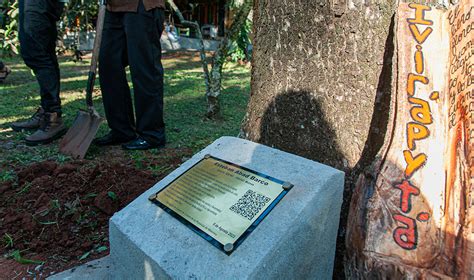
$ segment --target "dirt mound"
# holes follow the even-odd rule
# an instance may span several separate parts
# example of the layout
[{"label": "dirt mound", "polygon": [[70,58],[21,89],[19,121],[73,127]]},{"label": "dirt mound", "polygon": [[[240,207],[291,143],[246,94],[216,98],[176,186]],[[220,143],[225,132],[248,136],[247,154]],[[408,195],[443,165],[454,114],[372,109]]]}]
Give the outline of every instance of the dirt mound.
[{"label": "dirt mound", "polygon": [[[108,254],[108,221],[111,216],[153,185],[168,173],[180,165],[183,158],[190,155],[190,150],[183,153],[169,153],[163,157],[149,158],[140,163],[140,169],[136,168],[136,162],[122,160],[117,162],[99,161],[78,161],[62,164],[48,161],[36,163],[17,171],[17,180],[0,184],[0,236],[3,240],[0,250],[3,255],[19,250],[23,258],[46,261],[42,274],[46,276],[45,271],[60,271],[83,262]],[[158,165],[167,167],[158,172],[152,167]]]}]

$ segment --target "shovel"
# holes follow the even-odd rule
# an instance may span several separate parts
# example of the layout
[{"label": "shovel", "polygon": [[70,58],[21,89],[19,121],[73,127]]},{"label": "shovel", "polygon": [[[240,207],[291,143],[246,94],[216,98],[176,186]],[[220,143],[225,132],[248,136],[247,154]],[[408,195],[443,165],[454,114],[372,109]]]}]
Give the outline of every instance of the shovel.
[{"label": "shovel", "polygon": [[86,92],[86,98],[87,110],[80,110],[77,115],[73,124],[61,141],[59,147],[59,151],[74,158],[83,159],[88,149],[98,130],[99,126],[103,120],[93,106],[92,94],[95,82],[96,76],[97,65],[102,36],[103,27],[106,8],[105,0],[101,0],[100,5],[93,51],[91,65],[88,77]]}]

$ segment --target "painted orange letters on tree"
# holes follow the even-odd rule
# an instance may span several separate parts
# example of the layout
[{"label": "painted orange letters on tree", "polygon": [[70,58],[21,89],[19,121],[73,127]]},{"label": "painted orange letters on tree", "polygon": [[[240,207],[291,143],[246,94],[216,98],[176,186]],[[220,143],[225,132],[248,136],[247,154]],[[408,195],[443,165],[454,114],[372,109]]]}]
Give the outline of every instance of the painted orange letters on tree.
[{"label": "painted orange letters on tree", "polygon": [[428,102],[422,99],[418,98],[411,97],[407,100],[412,104],[417,105],[419,106],[413,106],[410,110],[410,112],[412,119],[419,123],[427,125],[432,124],[433,120],[432,119],[430,106]]},{"label": "painted orange letters on tree", "polygon": [[352,200],[346,242],[348,257],[346,272],[348,279],[474,279],[474,86],[472,72],[474,61],[473,48],[474,0],[459,0],[457,4],[447,10],[416,4],[400,3],[396,19],[395,51],[393,59],[396,68],[392,75],[396,80],[393,84],[388,130],[384,140],[385,145],[379,152],[370,169],[359,177]]},{"label": "painted orange letters on tree", "polygon": [[411,178],[414,173],[426,163],[427,157],[425,154],[420,154],[415,157],[413,157],[412,152],[408,150],[403,151],[405,161],[407,164],[405,171],[405,174],[406,178]]},{"label": "painted orange letters on tree", "polygon": [[416,147],[416,141],[422,140],[428,137],[430,134],[429,130],[423,125],[413,122],[409,122],[407,125],[407,140],[408,148],[413,151]]},{"label": "painted orange letters on tree", "polygon": [[420,82],[426,85],[427,84],[429,83],[429,79],[428,78],[424,76],[411,73],[408,75],[407,84],[407,93],[411,96],[413,96],[415,93],[415,82]]},{"label": "painted orange letters on tree", "polygon": [[422,4],[412,3],[408,5],[410,8],[415,10],[415,17],[413,18],[408,18],[407,21],[411,24],[429,25],[429,26],[433,25],[433,21],[425,19],[425,12],[427,11],[431,11],[431,7]]},{"label": "painted orange letters on tree", "polygon": [[426,27],[424,31],[420,33],[419,29],[418,28],[415,24],[410,24],[409,27],[412,34],[415,39],[419,44],[423,44],[431,33],[432,33],[433,29],[430,27]]},{"label": "painted orange letters on tree", "polygon": [[422,74],[424,71],[424,63],[423,58],[422,47],[419,45],[416,46],[417,50],[415,53],[415,65],[416,71],[418,74]]}]

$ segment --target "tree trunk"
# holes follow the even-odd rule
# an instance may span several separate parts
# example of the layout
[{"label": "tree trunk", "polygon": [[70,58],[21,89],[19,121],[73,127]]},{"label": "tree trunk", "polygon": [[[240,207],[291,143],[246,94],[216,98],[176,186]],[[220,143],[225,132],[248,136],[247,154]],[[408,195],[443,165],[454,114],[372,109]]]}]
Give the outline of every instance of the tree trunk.
[{"label": "tree trunk", "polygon": [[346,182],[334,272],[335,278],[344,278],[343,256],[345,251],[344,240],[349,204],[358,175],[370,166],[383,146],[385,137],[390,129],[392,86],[394,46],[394,14],[399,1],[393,0],[358,1],[330,0],[301,1],[291,0],[255,0],[254,5],[254,43],[251,98],[241,132],[242,137],[274,147],[333,166],[346,172]]},{"label": "tree trunk", "polygon": [[199,51],[201,60],[206,88],[206,95],[208,106],[206,114],[207,118],[214,118],[220,114],[220,110],[219,95],[221,94],[222,82],[222,71],[229,49],[231,42],[236,40],[243,25],[247,19],[252,8],[252,4],[253,0],[242,0],[236,9],[235,15],[233,19],[232,24],[228,32],[226,33],[219,46],[212,58],[212,67],[210,73],[205,51],[204,42],[199,24],[196,22],[185,20],[181,12],[173,0],[166,0],[179,19],[182,24],[195,30],[200,43],[200,47]]},{"label": "tree trunk", "polygon": [[251,99],[241,133],[243,137],[339,168],[346,172],[346,184],[335,268],[335,276],[343,279],[343,268],[344,236],[348,205],[355,175],[373,159],[382,145],[387,124],[390,98],[393,43],[392,32],[395,1],[353,1],[350,5],[343,0],[319,1],[273,0],[257,0],[254,4],[254,43]]},{"label": "tree trunk", "polygon": [[209,77],[210,81],[209,82],[210,86],[206,93],[208,104],[208,109],[206,115],[207,117],[212,118],[220,114],[220,106],[218,97],[221,93],[222,85],[222,71],[229,49],[231,42],[236,41],[237,38],[242,27],[246,21],[252,8],[252,4],[253,0],[244,0],[236,9],[236,14],[233,19],[231,27],[220,43],[219,47],[212,57],[212,69]]},{"label": "tree trunk", "polygon": [[400,4],[396,16],[396,44],[395,59],[397,63],[389,126],[384,146],[371,168],[361,174],[355,188],[350,210],[351,223],[347,226],[347,245],[346,274],[350,279],[474,279],[474,209],[472,199],[474,188],[474,105],[472,68],[474,57],[465,50],[472,49],[470,31],[473,23],[472,12],[473,0],[460,0],[458,5],[446,10],[419,4]]},{"label": "tree trunk", "polygon": [[[382,102],[385,96],[390,96],[390,79],[392,42],[389,32],[394,11],[394,1],[373,1],[370,5],[356,1],[348,9],[342,0],[326,1],[309,1],[257,0],[254,5],[254,27],[255,41],[252,80],[252,94],[243,130],[245,137],[347,170],[354,168],[360,160],[364,150],[377,150],[374,146],[366,147],[370,127],[379,126],[378,138],[383,139],[384,131],[384,120],[371,125],[375,105]],[[384,61],[384,51],[388,52]],[[386,111],[386,107],[377,111]]]}]

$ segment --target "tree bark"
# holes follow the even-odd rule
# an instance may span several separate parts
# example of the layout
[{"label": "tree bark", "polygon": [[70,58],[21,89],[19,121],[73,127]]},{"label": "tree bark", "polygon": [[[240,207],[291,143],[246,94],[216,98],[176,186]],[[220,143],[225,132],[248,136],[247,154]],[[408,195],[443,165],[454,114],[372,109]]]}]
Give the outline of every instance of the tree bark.
[{"label": "tree bark", "polygon": [[346,184],[338,240],[336,261],[334,269],[336,278],[344,278],[343,256],[345,228],[351,193],[357,173],[368,165],[382,145],[386,130],[391,92],[391,75],[393,47],[391,30],[396,1],[353,1],[351,5],[343,1],[256,0],[254,4],[254,48],[252,66],[251,96],[246,117],[243,124],[241,135],[246,138],[333,166],[346,172]]},{"label": "tree bark", "polygon": [[[390,54],[384,56],[393,14],[395,1],[374,1],[370,4],[366,4],[362,1],[355,1],[353,6],[348,8],[338,0],[330,1],[282,1],[256,0],[254,6],[254,33],[255,39],[252,80],[252,94],[243,130],[245,137],[347,170],[356,167],[364,150],[368,149],[375,150],[377,147],[365,147],[368,137],[375,105],[381,102],[383,96],[390,95],[390,71],[381,71],[391,67]],[[299,106],[308,107],[307,100],[314,106],[311,112],[300,111]],[[383,121],[381,121],[379,135],[383,136]]]},{"label": "tree bark", "polygon": [[[393,101],[394,76],[397,72],[394,56],[395,48],[395,12],[399,1],[356,1],[334,0],[325,1],[267,0],[256,0],[254,4],[254,48],[252,66],[251,97],[241,133],[242,137],[333,166],[346,172],[346,181],[334,271],[335,278],[340,279],[344,278],[345,233],[352,192],[360,175],[371,168],[372,163],[377,163],[380,156],[379,152],[386,148],[386,142],[393,130],[392,123],[397,110]],[[357,185],[365,185],[374,178],[361,176]],[[365,231],[363,225],[355,230]],[[353,266],[362,270],[360,263]],[[374,194],[364,193],[369,198]],[[363,202],[359,207],[368,207]],[[358,213],[364,215],[363,209]]]}]

